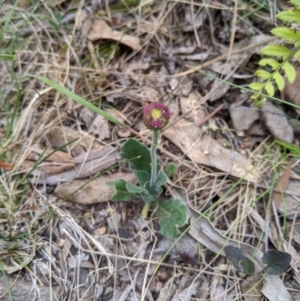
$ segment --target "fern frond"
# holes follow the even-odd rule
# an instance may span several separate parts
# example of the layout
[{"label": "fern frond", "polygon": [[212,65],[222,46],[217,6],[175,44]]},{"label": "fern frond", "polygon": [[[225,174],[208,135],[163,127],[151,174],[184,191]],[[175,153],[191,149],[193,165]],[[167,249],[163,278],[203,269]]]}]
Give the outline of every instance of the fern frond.
[{"label": "fern frond", "polygon": [[275,93],[275,90],[273,85],[271,81],[268,81],[264,86],[265,91],[266,91],[269,96],[273,97]]},{"label": "fern frond", "polygon": [[280,45],[267,45],[260,50],[260,53],[263,55],[272,56],[284,59],[288,58],[291,54],[291,49],[290,51],[287,47]]},{"label": "fern frond", "polygon": [[271,75],[270,72],[265,71],[265,70],[260,69],[256,71],[255,74],[257,76],[266,80],[270,78]]},{"label": "fern frond", "polygon": [[251,83],[251,85],[250,83],[249,88],[255,91],[261,91],[263,88],[263,83],[255,82]]},{"label": "fern frond", "polygon": [[299,58],[300,56],[300,49],[294,53],[293,57],[295,58]]},{"label": "fern frond", "polygon": [[282,27],[278,27],[271,30],[271,33],[277,37],[282,39],[282,40],[287,42],[290,43],[295,43],[298,41],[300,41],[300,32],[298,32],[290,28]]},{"label": "fern frond", "polygon": [[296,77],[296,71],[294,67],[295,66],[292,66],[288,61],[284,63],[282,67],[289,82],[292,83],[295,81]]},{"label": "fern frond", "polygon": [[[296,71],[294,66],[290,63],[291,59],[300,59],[300,31],[295,29],[289,25],[275,28],[271,31],[272,34],[280,39],[282,43],[281,45],[268,45],[262,48],[260,52],[265,57],[260,60],[258,64],[263,67],[270,66],[272,70],[271,72],[262,69],[258,69],[255,73],[255,75],[263,80],[260,82],[253,82],[248,86],[255,92],[251,97],[254,105],[262,106],[266,100],[265,97],[261,96],[262,91],[265,91],[268,96],[273,97],[277,88],[280,92],[284,89],[285,83],[284,75],[291,84],[296,80]],[[290,2],[296,7],[292,10],[287,10],[276,15],[278,19],[288,23],[300,24],[300,0],[291,0]]]},{"label": "fern frond", "polygon": [[263,58],[265,59],[261,59],[258,64],[261,66],[265,66],[267,65],[271,66],[273,70],[275,70],[279,67],[280,63],[274,59],[270,58]]},{"label": "fern frond", "polygon": [[[294,23],[300,23],[300,11],[296,9],[293,10],[285,11],[278,13],[276,17],[280,20],[282,21]],[[300,0],[299,2],[299,7],[300,5]]]},{"label": "fern frond", "polygon": [[280,92],[281,91],[284,89],[284,79],[282,75],[278,72],[276,73],[274,73],[273,76],[272,76],[275,81],[276,84]]},{"label": "fern frond", "polygon": [[300,6],[300,0],[290,0],[290,4],[291,3],[295,6]]}]

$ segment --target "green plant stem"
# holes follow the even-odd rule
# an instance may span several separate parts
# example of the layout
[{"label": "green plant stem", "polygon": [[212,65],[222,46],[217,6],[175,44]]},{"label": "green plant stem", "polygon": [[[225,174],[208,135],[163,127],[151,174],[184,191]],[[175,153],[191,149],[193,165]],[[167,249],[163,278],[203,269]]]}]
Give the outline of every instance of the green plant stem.
[{"label": "green plant stem", "polygon": [[[153,130],[152,137],[152,142],[150,150],[151,162],[151,174],[150,179],[149,190],[150,194],[154,194],[155,192],[155,188],[157,180],[157,161],[156,150],[158,142],[159,130]],[[141,213],[142,217],[146,219],[148,215],[148,213],[150,206],[150,202],[146,203],[145,204]]]},{"label": "green plant stem", "polygon": [[157,161],[156,150],[158,142],[159,130],[153,130],[152,138],[152,142],[150,151],[151,159],[151,170],[150,185],[149,190],[150,194],[154,194],[155,192],[155,187],[157,179]]},{"label": "green plant stem", "polygon": [[148,212],[150,207],[150,203],[148,202],[147,204],[146,202],[142,210],[141,214],[144,219],[146,219],[148,215]]}]

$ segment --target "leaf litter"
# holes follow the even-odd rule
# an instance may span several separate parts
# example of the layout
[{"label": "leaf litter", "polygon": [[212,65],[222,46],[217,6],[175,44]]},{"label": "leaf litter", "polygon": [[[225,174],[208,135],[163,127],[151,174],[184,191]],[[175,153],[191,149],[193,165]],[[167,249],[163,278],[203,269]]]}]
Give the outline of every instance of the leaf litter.
[{"label": "leaf litter", "polygon": [[[51,22],[20,17],[20,24],[10,23],[11,28],[16,25],[31,31],[27,46],[19,48],[14,66],[16,75],[37,74],[48,77],[102,109],[113,108],[121,120],[132,127],[130,131],[115,125],[79,105],[61,91],[50,88],[44,83],[33,78],[24,78],[18,117],[11,138],[5,141],[7,125],[1,108],[0,137],[4,143],[0,152],[3,169],[1,176],[1,217],[0,227],[4,237],[18,240],[19,235],[28,235],[32,239],[24,241],[28,249],[21,253],[17,246],[9,249],[4,267],[7,272],[20,270],[26,264],[30,282],[25,284],[38,292],[42,286],[39,280],[49,285],[48,296],[42,300],[58,300],[71,293],[73,300],[95,300],[100,298],[110,300],[174,300],[210,297],[241,300],[254,292],[242,287],[243,297],[240,290],[240,279],[231,268],[224,255],[224,247],[230,242],[255,258],[256,267],[261,265],[261,250],[268,247],[268,240],[278,249],[282,249],[292,255],[291,271],[288,276],[299,283],[297,245],[298,235],[296,230],[299,175],[296,156],[290,155],[282,159],[280,147],[275,147],[264,128],[269,123],[262,115],[269,115],[271,120],[280,115],[275,124],[275,128],[284,129],[278,134],[269,129],[273,136],[288,142],[299,138],[292,128],[287,130],[286,121],[296,119],[294,113],[284,107],[279,111],[260,109],[246,128],[236,128],[229,110],[243,98],[244,114],[252,110],[249,98],[239,87],[250,83],[249,78],[255,68],[255,55],[268,39],[268,35],[252,33],[266,32],[261,18],[268,19],[264,11],[259,11],[245,23],[231,24],[232,15],[246,10],[242,5],[236,13],[230,4],[220,1],[205,7],[199,2],[190,3],[168,2],[126,4],[121,10],[115,6],[120,1],[107,1],[107,7],[95,0],[88,6],[73,5],[71,0],[53,4],[57,13],[62,15],[61,23],[47,2],[38,5],[39,14],[52,17]],[[138,132],[138,138],[148,142],[149,132],[141,124],[141,109],[148,102],[160,101],[173,108],[172,124],[163,132],[160,150],[162,165],[175,160],[179,167],[165,193],[176,194],[175,184],[187,190],[182,196],[189,206],[191,229],[184,235],[186,250],[174,248],[172,255],[160,263],[168,249],[158,247],[162,239],[157,232],[157,221],[153,218],[144,221],[140,216],[141,207],[139,201],[116,203],[109,202],[111,187],[105,185],[106,181],[116,180],[125,174],[130,178],[132,174],[126,165],[120,164],[119,147],[129,135]],[[289,180],[280,206],[270,218],[268,211],[268,196],[275,192],[268,190],[274,175],[274,164],[286,164],[285,160],[292,163]],[[270,300],[298,300],[278,276],[266,275],[261,288],[255,289],[255,295],[262,294]],[[9,76],[12,65],[6,61],[1,61],[3,92],[10,107],[18,94],[17,85],[12,84]],[[25,184],[16,182],[16,177],[33,168],[24,196],[16,195]],[[180,253],[192,252],[199,265],[180,264]],[[236,28],[234,46],[228,58],[230,31],[226,32],[223,23]],[[281,217],[290,217],[286,224],[290,236],[283,237]],[[16,12],[28,14],[32,4],[25,3],[25,9],[16,5]],[[0,10],[5,14],[13,8],[6,3]],[[254,128],[262,134],[259,140],[254,133]],[[203,211],[208,216],[195,221]],[[18,300],[18,292],[12,287],[13,296]],[[52,288],[59,287],[58,296],[53,293]],[[227,81],[221,85],[217,77]],[[75,21],[74,9],[80,18]],[[29,291],[27,300],[33,300]],[[128,233],[125,239],[120,233]]]}]

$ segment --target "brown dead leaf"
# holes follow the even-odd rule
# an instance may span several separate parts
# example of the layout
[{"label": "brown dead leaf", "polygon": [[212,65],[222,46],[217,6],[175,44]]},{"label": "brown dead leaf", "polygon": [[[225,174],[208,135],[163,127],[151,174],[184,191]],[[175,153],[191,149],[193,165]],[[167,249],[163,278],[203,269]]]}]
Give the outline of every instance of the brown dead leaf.
[{"label": "brown dead leaf", "polygon": [[[35,168],[35,172],[33,173],[39,173],[43,175],[47,175],[48,176],[58,174],[68,170],[76,165],[77,164],[63,163],[58,162],[56,163],[48,162],[44,162],[39,164],[39,166]],[[22,171],[26,171],[30,170],[35,166],[36,162],[28,160],[26,160],[22,162],[20,169]]]},{"label": "brown dead leaf", "polygon": [[[300,197],[300,184],[298,180],[290,180],[284,193],[278,208],[277,208],[280,213],[284,215],[287,219],[292,220],[294,220],[295,217],[299,217],[300,215],[299,207],[300,205],[299,199]],[[280,196],[282,196],[281,194],[280,192]]]},{"label": "brown dead leaf", "polygon": [[97,115],[95,119],[93,121],[89,129],[89,133],[93,135],[99,141],[101,141],[105,139],[110,137],[110,134],[109,123],[107,119],[100,115]]},{"label": "brown dead leaf", "polygon": [[188,113],[185,117],[185,119],[190,121],[194,123],[198,123],[206,117],[206,113],[204,108],[203,106],[199,106],[201,100],[201,96],[197,91],[193,91],[195,92],[190,93],[188,97],[180,97],[180,104],[182,112],[182,114],[184,114]]},{"label": "brown dead leaf", "polygon": [[261,280],[262,280],[262,276],[259,274],[256,275],[248,276],[246,279],[242,281],[242,285],[241,285],[243,296],[245,300],[246,301],[260,301],[261,299],[261,291],[263,283]]},{"label": "brown dead leaf", "polygon": [[47,158],[43,161],[36,167],[35,172],[40,173],[44,175],[51,175],[63,172],[73,167],[79,163],[78,161],[68,154],[64,152],[60,151],[56,151],[49,149],[41,149],[38,145],[34,145],[29,149],[29,153],[25,160],[21,163],[20,170],[23,171],[31,169],[35,166],[36,162],[42,158]]},{"label": "brown dead leaf", "polygon": [[13,165],[5,161],[1,160],[0,161],[0,169],[3,169],[5,171],[9,171],[13,169]]},{"label": "brown dead leaf", "polygon": [[115,164],[119,161],[119,157],[117,149],[111,146],[106,146],[99,149],[95,149],[79,155],[76,159],[79,163],[79,164],[70,169],[60,173],[51,175],[43,175],[40,171],[36,170],[31,173],[36,177],[30,180],[35,183],[46,183],[50,185],[56,185],[62,182],[67,182],[76,179],[81,179],[89,177]]},{"label": "brown dead leaf", "polygon": [[182,119],[179,122],[168,128],[163,132],[164,136],[177,146],[196,164],[202,164],[216,168],[239,178],[243,178],[252,182],[258,181],[254,167],[249,160],[239,153],[223,147],[215,140],[207,135],[203,135],[199,138],[201,130],[195,125]]},{"label": "brown dead leaf", "polygon": [[62,149],[65,150],[70,149],[70,151],[73,156],[77,156],[81,154],[85,154],[87,150],[92,149],[100,148],[103,146],[97,141],[96,141],[94,137],[83,131],[79,131],[70,127],[56,127],[49,132],[46,137],[49,144],[53,148],[58,148],[68,143],[71,143]]},{"label": "brown dead leaf", "polygon": [[29,153],[21,165],[20,170],[23,171],[33,168],[38,160],[40,160],[43,158],[47,158],[37,166],[35,170],[36,173],[40,173],[44,175],[51,175],[55,174],[60,173],[73,167],[80,162],[68,154],[64,152],[60,151],[56,151],[49,149],[41,149],[38,145],[34,145],[29,149]]},{"label": "brown dead leaf", "polygon": [[[300,69],[298,69],[297,72],[296,78],[293,84],[290,83],[286,80],[283,92],[282,93],[283,99],[287,100],[296,105],[300,107]],[[297,113],[300,114],[300,109],[296,109]]]},{"label": "brown dead leaf", "polygon": [[54,195],[61,199],[63,199],[69,195],[71,195],[67,200],[78,204],[84,204],[84,205],[110,201],[111,198],[114,193],[114,187],[108,186],[106,182],[115,181],[122,179],[133,183],[136,179],[134,173],[117,173],[110,175],[103,175],[89,183],[80,189],[75,193],[73,192],[86,183],[86,181],[79,180],[61,184],[62,185],[57,186],[54,192]]},{"label": "brown dead leaf", "polygon": [[292,163],[289,163],[286,167],[279,180],[279,181],[274,189],[279,191],[273,191],[273,201],[277,209],[279,208],[282,202],[282,193],[287,189],[289,181],[290,173],[291,173]]},{"label": "brown dead leaf", "polygon": [[[141,48],[140,42],[139,38],[125,34],[121,31],[114,30],[103,20],[95,18],[92,22],[87,38],[91,41],[95,41],[101,39],[107,39],[116,41],[121,43],[135,50],[139,51]],[[79,24],[81,24],[81,30],[83,34],[86,31],[85,24],[87,24],[86,19],[87,19],[87,15],[83,12],[79,17]]]},{"label": "brown dead leaf", "polygon": [[145,101],[154,102],[158,101],[160,98],[161,97],[159,91],[153,88],[144,85],[144,86],[137,88],[131,88],[127,89],[123,92],[125,96],[133,100],[138,102],[145,103]]},{"label": "brown dead leaf", "polygon": [[35,145],[30,148],[30,152],[26,158],[27,160],[36,161],[42,158],[40,156],[47,157],[45,160],[46,162],[65,163],[69,164],[74,165],[78,163],[78,161],[68,154],[62,151],[58,150],[57,151],[52,149],[43,149],[38,146],[39,145]]}]

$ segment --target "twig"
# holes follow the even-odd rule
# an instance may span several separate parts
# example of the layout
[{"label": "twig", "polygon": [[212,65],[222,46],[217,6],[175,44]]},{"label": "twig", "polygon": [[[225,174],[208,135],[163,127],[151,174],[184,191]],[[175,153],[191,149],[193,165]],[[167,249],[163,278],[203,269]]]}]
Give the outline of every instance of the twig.
[{"label": "twig", "polygon": [[213,112],[212,112],[208,115],[196,125],[199,127],[201,127],[203,125],[212,117],[223,108],[224,104],[219,105]]}]

